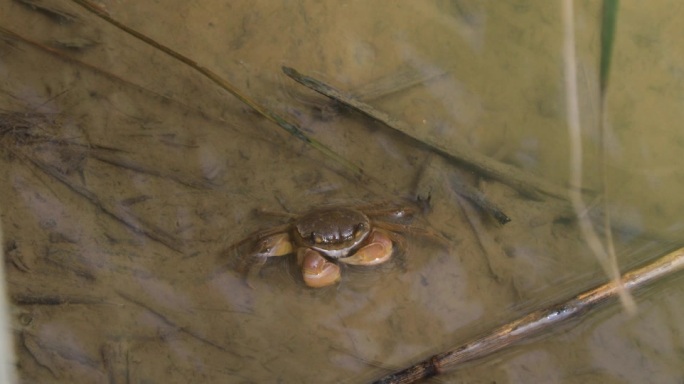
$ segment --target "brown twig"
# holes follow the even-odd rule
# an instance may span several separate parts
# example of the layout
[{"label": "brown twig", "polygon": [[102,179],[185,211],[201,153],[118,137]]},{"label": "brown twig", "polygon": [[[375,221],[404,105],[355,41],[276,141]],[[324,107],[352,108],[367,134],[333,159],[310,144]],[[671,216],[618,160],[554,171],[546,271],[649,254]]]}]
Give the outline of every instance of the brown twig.
[{"label": "brown twig", "polygon": [[468,184],[463,183],[457,176],[452,174],[449,178],[450,188],[457,194],[467,199],[495,219],[499,224],[504,225],[511,221],[511,218],[504,213],[503,210],[487,198],[484,194],[474,187]]},{"label": "brown twig", "polygon": [[186,56],[115,20],[101,7],[88,0],[72,0],[72,1],[119,29],[190,67],[224,89],[265,118],[279,126],[290,134],[321,152],[326,156],[353,172],[357,178],[366,180],[370,179],[360,167],[341,156],[322,143],[308,136],[295,124],[285,119],[257,102],[241,92],[234,86],[217,74]]},{"label": "brown twig", "polygon": [[46,295],[34,294],[18,293],[13,295],[12,296],[12,302],[17,305],[30,305],[53,306],[65,305],[82,304],[87,305],[104,304],[104,300],[102,298],[78,295],[66,295],[62,294]]},{"label": "brown twig", "polygon": [[172,180],[182,185],[197,189],[213,189],[217,187],[209,181],[205,179],[183,176],[176,173],[163,171],[131,160],[120,156],[110,151],[95,150],[88,151],[88,156],[105,163],[133,171],[158,177]]},{"label": "brown twig", "polygon": [[497,283],[504,284],[510,283],[510,272],[506,267],[506,261],[507,257],[501,245],[497,243],[493,236],[485,227],[482,222],[478,213],[473,206],[469,204],[460,196],[456,196],[455,199],[460,206],[464,214],[481,249],[487,263],[490,273]]},{"label": "brown twig", "polygon": [[186,334],[199,341],[205,344],[239,358],[241,357],[231,350],[222,345],[219,344],[194,330],[188,325],[181,325],[174,321],[157,309],[153,308],[142,300],[138,297],[132,295],[121,291],[117,291],[117,294],[124,299],[134,304],[143,308],[158,317],[163,322],[180,332]]},{"label": "brown twig", "polygon": [[68,22],[69,23],[75,22],[79,20],[78,16],[66,10],[52,4],[49,4],[50,2],[41,1],[37,0],[17,0],[21,3],[48,16],[49,17],[60,23]]},{"label": "brown twig", "polygon": [[[26,164],[31,165],[45,174],[60,182],[73,192],[84,198],[104,213],[120,222],[132,230],[166,246],[175,251],[182,253],[182,243],[173,236],[154,224],[146,221],[128,212],[124,209],[116,211],[107,207],[95,193],[69,179],[62,171],[21,151],[17,147],[49,141],[61,145],[67,145],[72,144],[65,141],[61,141],[49,134],[46,127],[56,124],[43,114],[35,113],[0,113],[0,145],[23,160]],[[95,150],[102,149],[96,146]]]},{"label": "brown twig", "polygon": [[52,177],[64,185],[78,195],[86,199],[105,214],[115,219],[127,227],[135,232],[143,235],[177,252],[182,253],[182,245],[180,241],[160,228],[153,224],[145,221],[125,211],[115,211],[108,208],[101,201],[97,195],[86,188],[74,183],[63,174],[50,166],[28,156],[24,156],[27,161],[46,174]]},{"label": "brown twig", "polygon": [[[446,74],[444,71],[419,71],[412,68],[388,74],[380,78],[371,81],[362,85],[358,88],[352,91],[351,95],[359,100],[368,102],[386,97],[390,95],[430,81]],[[328,100],[323,104],[318,96],[314,99],[312,94],[312,98],[298,99],[302,102],[313,107],[321,113],[321,117],[326,120],[336,115],[343,106],[334,100]]]},{"label": "brown twig", "polygon": [[453,370],[465,363],[488,356],[520,341],[525,340],[572,320],[579,320],[591,310],[617,296],[620,284],[629,290],[641,288],[666,276],[684,269],[684,246],[669,253],[646,265],[623,274],[618,282],[612,281],[579,294],[568,300],[534,312],[495,329],[487,334],[476,338],[449,351],[438,354],[399,372],[388,375],[374,382],[376,384],[408,384],[444,373],[448,370]]},{"label": "brown twig", "polygon": [[0,26],[0,32],[12,39],[18,40],[52,56],[71,64],[83,67],[101,76],[123,84],[139,92],[149,94],[156,98],[160,99],[167,103],[171,103],[192,111],[205,118],[210,118],[202,111],[189,105],[165,95],[158,93],[134,83],[114,74],[89,63],[82,61],[59,50],[36,41],[27,38],[13,31]]},{"label": "brown twig", "polygon": [[450,169],[445,163],[448,161],[439,155],[431,154],[427,159],[418,178],[416,185],[416,195],[427,200],[431,199],[433,188],[442,189],[450,196],[450,200],[457,196],[461,196],[465,198],[475,205],[481,210],[496,220],[499,224],[504,225],[511,221],[511,218],[495,203],[488,199],[486,195],[476,188],[462,181],[462,177],[457,169]]},{"label": "brown twig", "polygon": [[370,101],[382,98],[390,95],[427,82],[436,78],[443,76],[447,72],[434,70],[425,72],[412,69],[386,75],[361,86],[352,93],[358,100]]},{"label": "brown twig", "polygon": [[528,195],[536,196],[538,191],[553,196],[566,199],[568,194],[567,190],[539,177],[525,172],[513,166],[496,161],[465,146],[455,145],[448,147],[427,136],[420,136],[413,132],[408,124],[372,107],[365,103],[320,81],[304,75],[289,67],[281,67],[284,73],[301,84],[342,103],[378,121],[412,139],[428,147],[435,152],[452,160],[463,163]]}]

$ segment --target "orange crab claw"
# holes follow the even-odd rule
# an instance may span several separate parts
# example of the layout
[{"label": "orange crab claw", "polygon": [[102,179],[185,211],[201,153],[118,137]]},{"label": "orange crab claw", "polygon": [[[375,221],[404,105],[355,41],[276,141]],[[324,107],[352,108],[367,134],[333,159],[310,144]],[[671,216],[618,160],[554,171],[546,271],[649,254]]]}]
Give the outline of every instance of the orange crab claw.
[{"label": "orange crab claw", "polygon": [[347,264],[370,266],[380,264],[386,262],[391,258],[393,251],[393,244],[389,235],[383,230],[375,229],[369,237],[369,243],[360,249],[350,257],[342,258],[338,260]]},{"label": "orange crab claw", "polygon": [[331,285],[337,283],[340,279],[340,270],[339,266],[327,260],[314,250],[307,248],[302,248],[298,253],[298,259],[302,269],[303,278],[306,285],[314,288],[318,288]]},{"label": "orange crab claw", "polygon": [[282,256],[293,253],[293,247],[288,234],[286,233],[280,233],[265,238],[259,241],[257,254],[263,257]]}]

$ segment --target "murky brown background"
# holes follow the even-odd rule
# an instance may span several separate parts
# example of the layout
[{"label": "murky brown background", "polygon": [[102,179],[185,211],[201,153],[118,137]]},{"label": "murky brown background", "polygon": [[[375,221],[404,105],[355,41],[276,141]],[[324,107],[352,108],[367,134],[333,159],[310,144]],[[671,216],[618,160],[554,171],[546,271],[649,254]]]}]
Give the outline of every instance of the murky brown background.
[{"label": "murky brown background", "polygon": [[[232,82],[238,89],[299,124],[310,135],[363,168],[374,180],[361,184],[336,163],[279,129],[194,71],[64,0],[37,2],[44,10],[15,0],[0,2],[0,25],[27,40],[0,35],[0,107],[3,114],[0,203],[18,370],[24,382],[285,382],[365,382],[461,342],[503,322],[606,280],[582,238],[567,204],[549,197],[536,202],[497,182],[477,177],[457,164],[437,161],[428,150],[355,113],[319,113],[326,101],[284,76],[279,69],[284,64],[350,91],[404,73],[443,75],[370,101],[374,106],[410,123],[415,131],[445,143],[465,143],[488,155],[564,185],[568,177],[568,147],[562,74],[560,5],[550,1],[483,2],[473,1],[400,2],[103,1],[110,16],[187,56]],[[606,113],[609,120],[607,182],[620,265],[626,268],[661,253],[682,236],[684,119],[683,4],[665,1],[653,3],[622,2]],[[681,382],[684,344],[684,281],[680,276],[658,284],[638,297],[639,313],[630,319],[616,304],[582,322],[444,377],[444,382]],[[405,259],[380,269],[346,269],[340,286],[316,291],[303,287],[282,262],[267,266],[249,289],[232,269],[225,248],[255,230],[277,224],[279,218],[254,214],[254,210],[301,212],[328,202],[359,204],[414,196],[428,191],[432,194],[432,211],[425,216],[425,224],[451,241],[446,248],[409,236]],[[584,135],[586,186],[596,188],[600,141],[596,132],[598,59],[599,2],[577,2],[576,9],[577,42]],[[457,199],[443,182],[453,176],[475,185],[514,219],[502,228]],[[32,121],[29,129],[9,122]]]}]

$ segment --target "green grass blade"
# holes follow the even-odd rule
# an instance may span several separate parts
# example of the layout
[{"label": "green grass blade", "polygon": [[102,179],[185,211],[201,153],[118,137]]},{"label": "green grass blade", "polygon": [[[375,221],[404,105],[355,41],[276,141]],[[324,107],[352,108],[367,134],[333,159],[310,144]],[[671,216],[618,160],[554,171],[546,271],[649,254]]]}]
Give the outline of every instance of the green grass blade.
[{"label": "green grass blade", "polygon": [[619,5],[619,0],[604,0],[603,3],[602,16],[601,39],[600,66],[600,84],[601,98],[604,95],[608,84],[612,54],[615,37],[615,31],[617,16]]}]

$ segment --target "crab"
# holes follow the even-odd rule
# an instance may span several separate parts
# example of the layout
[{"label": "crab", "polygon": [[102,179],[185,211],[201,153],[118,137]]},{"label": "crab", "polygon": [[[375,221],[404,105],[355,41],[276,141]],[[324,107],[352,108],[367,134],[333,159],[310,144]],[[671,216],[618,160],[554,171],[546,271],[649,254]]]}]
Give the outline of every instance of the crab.
[{"label": "crab", "polygon": [[388,206],[349,207],[341,206],[325,207],[312,210],[302,215],[294,215],[289,223],[269,229],[256,232],[239,242],[231,248],[247,243],[252,244],[251,251],[243,257],[240,270],[245,271],[258,271],[270,257],[295,255],[305,284],[315,289],[336,284],[341,278],[340,263],[361,266],[372,266],[384,263],[391,259],[395,249],[404,247],[404,238],[400,233],[421,231],[405,223],[412,219],[417,210],[416,206]]}]

